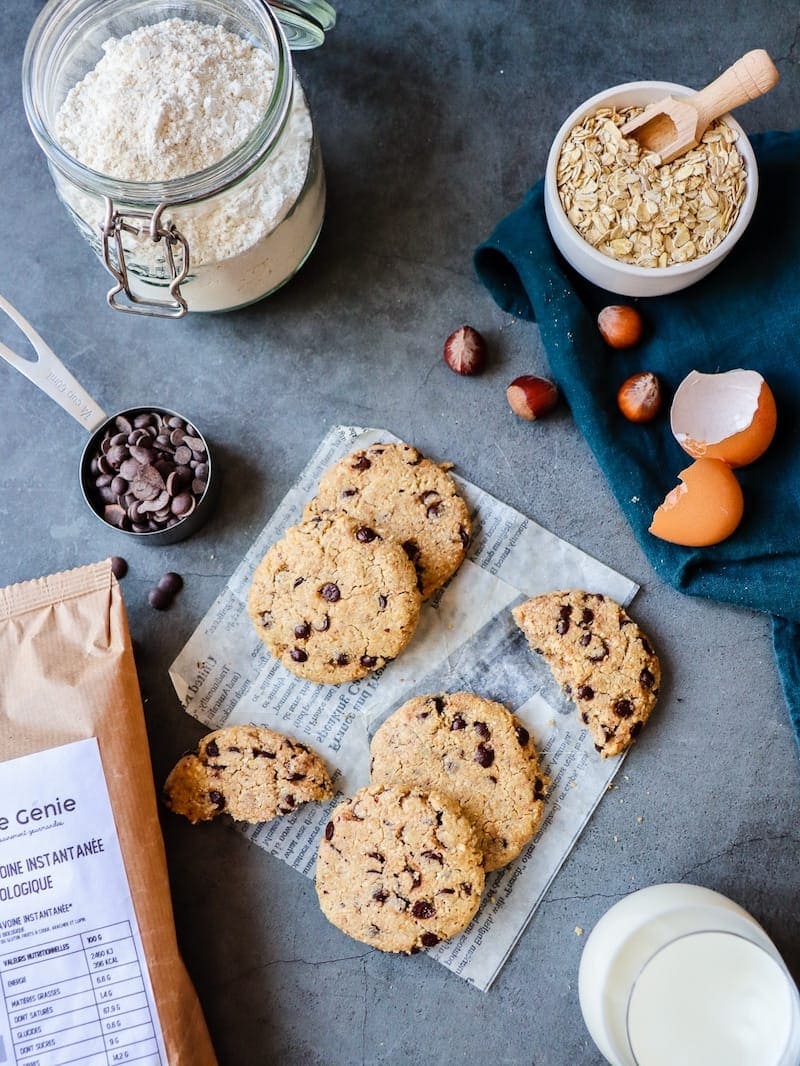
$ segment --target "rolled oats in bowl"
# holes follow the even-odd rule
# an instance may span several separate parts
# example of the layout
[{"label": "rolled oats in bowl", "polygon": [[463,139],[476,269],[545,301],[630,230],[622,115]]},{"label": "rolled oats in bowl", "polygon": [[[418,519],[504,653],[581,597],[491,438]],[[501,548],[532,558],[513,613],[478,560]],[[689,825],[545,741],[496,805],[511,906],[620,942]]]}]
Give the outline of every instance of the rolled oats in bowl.
[{"label": "rolled oats in bowl", "polygon": [[568,219],[579,235],[598,251],[616,261],[640,267],[661,268],[692,261],[716,249],[735,224],[747,192],[747,176],[744,161],[736,145],[738,133],[723,120],[711,124],[697,146],[664,166],[657,154],[642,149],[634,139],[623,137],[619,127],[644,109],[638,106],[598,108],[572,127],[563,142],[557,164],[556,179],[559,200]]}]

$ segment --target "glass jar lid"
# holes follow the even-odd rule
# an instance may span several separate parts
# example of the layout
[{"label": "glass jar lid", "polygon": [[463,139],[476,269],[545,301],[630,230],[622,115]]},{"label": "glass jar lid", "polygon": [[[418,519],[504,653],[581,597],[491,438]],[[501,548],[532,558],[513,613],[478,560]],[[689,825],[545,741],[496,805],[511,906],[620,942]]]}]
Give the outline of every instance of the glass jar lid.
[{"label": "glass jar lid", "polygon": [[335,26],[336,12],[327,0],[269,0],[283,29],[290,48],[295,51],[317,48],[324,42],[325,33]]}]

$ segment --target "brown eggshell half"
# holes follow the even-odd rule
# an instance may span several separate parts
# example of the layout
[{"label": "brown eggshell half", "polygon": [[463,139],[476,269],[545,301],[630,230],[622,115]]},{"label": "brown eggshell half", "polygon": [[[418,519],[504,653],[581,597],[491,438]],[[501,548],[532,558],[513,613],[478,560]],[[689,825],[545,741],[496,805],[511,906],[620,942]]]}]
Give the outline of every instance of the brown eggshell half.
[{"label": "brown eggshell half", "polygon": [[704,374],[693,370],[682,382],[674,395],[670,418],[673,435],[684,450],[694,458],[707,457],[721,459],[732,467],[744,466],[759,458],[769,446],[776,431],[777,411],[773,393],[761,375],[755,371],[738,369],[716,374]]},{"label": "brown eggshell half", "polygon": [[742,519],[744,506],[742,490],[730,467],[719,459],[703,457],[679,473],[680,484],[672,489],[654,515],[649,532],[662,540],[688,547],[705,547],[721,542],[733,533]]}]

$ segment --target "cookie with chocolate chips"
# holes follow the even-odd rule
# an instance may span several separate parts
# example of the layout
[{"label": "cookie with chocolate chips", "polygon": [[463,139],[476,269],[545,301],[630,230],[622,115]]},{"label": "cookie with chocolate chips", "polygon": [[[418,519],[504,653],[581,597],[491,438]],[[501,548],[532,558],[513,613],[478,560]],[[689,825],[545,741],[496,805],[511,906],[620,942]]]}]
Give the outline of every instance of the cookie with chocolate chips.
[{"label": "cookie with chocolate chips", "polygon": [[620,754],[638,735],[649,717],[658,696],[661,674],[659,660],[648,638],[620,605],[603,595],[573,590],[552,592],[532,598],[513,610],[513,616],[535,652],[544,657],[565,693],[576,703],[582,721],[590,732],[602,757]]},{"label": "cookie with chocolate chips", "polygon": [[237,820],[253,823],[268,821],[279,815],[290,813],[303,803],[328,799],[333,795],[330,777],[322,759],[305,745],[264,727],[248,726],[231,726],[214,731],[201,739],[195,752],[184,755],[172,770],[164,785],[163,798],[168,808],[195,823],[212,819],[223,812]]},{"label": "cookie with chocolate chips", "polygon": [[326,512],[292,527],[267,553],[255,571],[248,599],[248,611],[260,638],[279,661],[299,677],[319,683],[336,684],[363,677],[397,656],[411,639],[419,617],[420,599],[414,567],[401,547],[366,524],[342,513]]},{"label": "cookie with chocolate chips", "polygon": [[329,510],[342,510],[400,543],[417,569],[422,597],[426,599],[452,576],[463,561],[471,534],[471,523],[466,503],[460,495],[452,478],[438,465],[407,444],[376,444],[348,455],[331,467],[322,477],[316,498],[307,505],[306,517]]},{"label": "cookie with chocolate chips", "polygon": [[538,829],[543,813],[547,781],[539,766],[537,752],[527,729],[501,704],[465,691],[414,697],[392,714],[381,726],[372,740],[372,781],[385,784],[413,783],[421,788],[434,790],[459,804],[476,829],[487,873],[513,861]]},{"label": "cookie with chocolate chips", "polygon": [[349,936],[384,951],[413,953],[456,935],[468,925],[478,908],[484,885],[483,857],[472,825],[450,799],[409,785],[394,787],[371,784],[335,808],[320,844],[316,870],[316,887],[321,910],[330,921]]}]

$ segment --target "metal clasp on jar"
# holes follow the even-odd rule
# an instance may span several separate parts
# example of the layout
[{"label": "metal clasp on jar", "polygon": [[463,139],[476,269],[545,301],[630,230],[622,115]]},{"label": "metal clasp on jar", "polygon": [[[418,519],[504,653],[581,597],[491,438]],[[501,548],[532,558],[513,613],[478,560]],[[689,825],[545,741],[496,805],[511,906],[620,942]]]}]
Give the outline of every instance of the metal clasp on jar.
[{"label": "metal clasp on jar", "polygon": [[[107,293],[107,302],[114,310],[157,317],[180,318],[186,314],[188,306],[180,291],[180,286],[188,275],[190,262],[189,244],[173,222],[166,226],[161,226],[161,216],[168,204],[162,202],[151,214],[145,211],[118,212],[110,198],[105,197],[105,217],[101,226],[103,259],[104,265],[118,284]],[[137,296],[131,291],[122,239],[123,231],[139,237],[147,234],[152,242],[157,243],[163,240],[166,251],[166,262],[169,273],[169,293],[172,300],[159,300]],[[175,245],[181,245],[181,265],[179,270],[174,253]],[[122,292],[131,303],[125,304],[115,298]],[[116,257],[116,264],[111,253],[112,241]],[[138,225],[127,220],[142,220]]]}]

